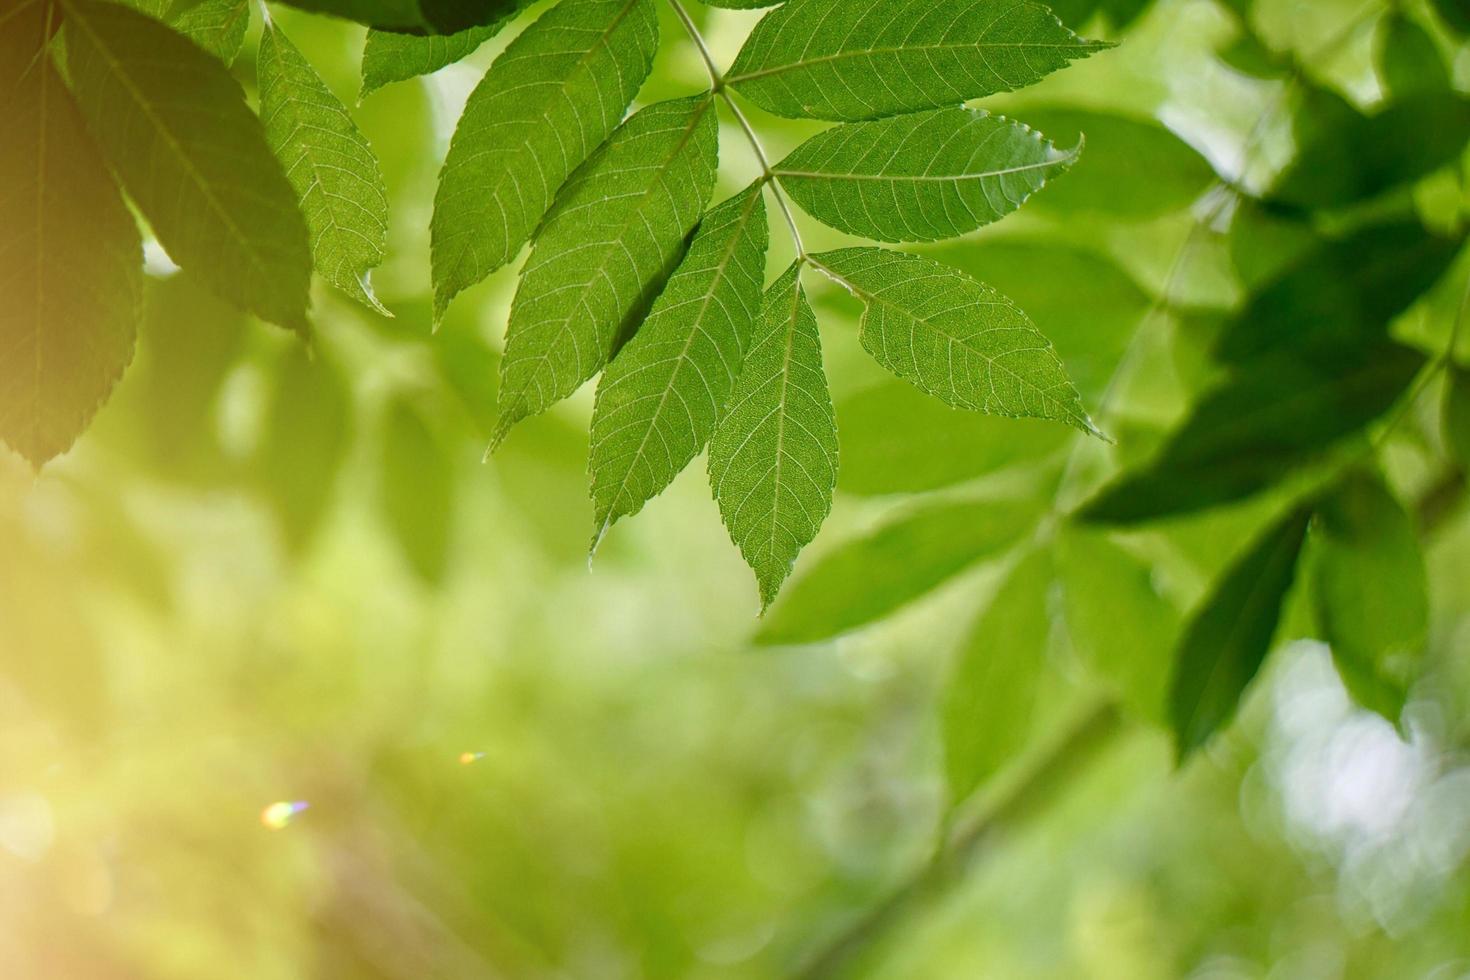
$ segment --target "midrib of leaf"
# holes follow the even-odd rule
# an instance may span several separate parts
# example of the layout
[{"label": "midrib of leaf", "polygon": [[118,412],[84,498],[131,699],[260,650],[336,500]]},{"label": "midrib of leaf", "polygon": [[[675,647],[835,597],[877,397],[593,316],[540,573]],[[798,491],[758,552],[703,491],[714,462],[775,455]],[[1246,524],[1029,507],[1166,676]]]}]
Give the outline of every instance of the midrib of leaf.
[{"label": "midrib of leaf", "polygon": [[[771,513],[771,523],[767,546],[768,557],[775,552],[779,527],[780,501],[780,488],[782,484],[782,468],[785,456],[784,443],[786,424],[790,414],[787,410],[788,395],[791,379],[791,367],[802,298],[799,272],[792,286],[790,309],[786,321],[786,332],[781,385],[776,411],[778,418],[775,448],[775,462],[772,476],[774,489]],[[753,487],[746,499],[755,491]]]},{"label": "midrib of leaf", "polygon": [[878,181],[894,183],[927,182],[945,182],[1001,176],[1034,170],[1053,168],[1066,161],[1067,156],[1002,169],[950,174],[901,175],[883,174],[862,174],[838,172],[795,171],[778,168],[772,171],[774,176],[819,179],[833,181]]},{"label": "midrib of leaf", "polygon": [[[878,55],[938,52],[957,50],[971,51],[988,48],[1065,49],[1072,50],[1080,47],[1089,51],[1109,46],[1096,42],[1081,45],[1052,43],[988,42],[978,43],[950,43],[907,46],[889,46],[839,52],[737,75],[726,76],[725,82],[733,84],[805,69],[811,66],[847,60],[856,60]],[[994,26],[998,19],[985,29],[987,30]]]},{"label": "midrib of leaf", "polygon": [[[696,325],[702,321],[732,259],[742,242],[741,234],[738,230],[731,238],[730,243],[717,266],[700,304],[698,312],[693,320]],[[675,386],[675,378],[679,372],[676,368],[665,386],[637,450],[632,458],[635,462],[641,459],[671,394]],[[676,358],[681,365],[687,362],[689,353],[700,332],[692,329]],[[742,228],[761,199],[759,190],[750,195],[750,202],[742,212],[737,227]],[[624,476],[611,499],[616,501],[622,498],[626,491],[635,466],[631,465],[626,468]],[[594,550],[611,525],[613,518],[611,510],[591,545]]]},{"label": "midrib of leaf", "polygon": [[[45,166],[48,150],[47,144],[49,100],[49,77],[52,72],[41,72],[38,125],[36,184],[36,218],[37,256],[45,256]],[[43,344],[41,340],[41,325],[45,320],[45,277],[42,264],[38,260],[35,264],[36,276],[36,306],[38,314],[33,323],[33,405],[39,405],[42,386],[43,360]],[[42,46],[37,53],[37,59],[28,70],[33,70],[40,59],[48,58],[45,38],[50,38],[55,7],[48,7]],[[32,440],[39,441],[40,429],[39,412],[31,412],[30,424]],[[24,3],[20,9],[24,9],[29,5]]]},{"label": "midrib of leaf", "polygon": [[[620,241],[624,232],[642,212],[642,205],[653,196],[655,189],[663,186],[663,181],[672,163],[677,159],[692,138],[705,114],[713,104],[714,95],[711,91],[703,100],[696,111],[691,113],[686,128],[675,145],[659,164],[656,171],[657,175],[639,196],[637,205],[629,207],[622,221],[616,228],[616,232],[600,243],[599,269],[606,262],[607,246],[613,242]],[[586,296],[598,280],[594,277],[578,285],[576,304],[570,307],[571,311],[561,317],[557,325],[558,335],[565,335],[575,312],[586,308]],[[499,446],[514,423],[505,422],[506,415],[502,415],[487,451],[487,456]],[[548,350],[552,345],[528,359],[542,365],[549,360]],[[516,401],[523,399],[523,388],[516,393]]]},{"label": "midrib of leaf", "polygon": [[242,249],[263,279],[269,280],[266,268],[229,212],[222,204],[177,141],[155,113],[132,78],[123,69],[122,64],[113,57],[83,16],[78,15],[74,6],[65,0],[61,0],[71,14],[67,21],[68,25],[75,25],[89,36],[95,49],[108,65],[145,116],[170,148],[192,180],[200,189],[214,211],[238,242],[247,245]]},{"label": "midrib of leaf", "polygon": [[817,269],[864,302],[892,311],[905,320],[922,325],[943,337],[950,343],[963,348],[983,360],[994,370],[998,370],[1014,380],[1022,387],[1036,392],[1043,401],[1060,409],[1060,417],[1073,420],[1082,424],[1088,432],[1101,438],[1106,438],[1087,416],[1072,409],[994,358],[949,333],[930,321],[921,319],[903,307],[858,286],[812,256],[808,256],[808,261]]}]

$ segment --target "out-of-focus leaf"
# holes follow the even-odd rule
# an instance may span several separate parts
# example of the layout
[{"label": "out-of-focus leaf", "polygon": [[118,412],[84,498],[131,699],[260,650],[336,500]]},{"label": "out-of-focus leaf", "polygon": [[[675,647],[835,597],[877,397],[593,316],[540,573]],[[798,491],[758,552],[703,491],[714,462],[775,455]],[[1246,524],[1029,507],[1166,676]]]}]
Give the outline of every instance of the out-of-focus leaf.
[{"label": "out-of-focus leaf", "polygon": [[385,258],[388,221],[388,197],[376,156],[344,107],[288,38],[270,22],[262,32],[258,61],[261,113],[270,145],[286,167],[286,176],[296,190],[308,228],[316,272],[363,305],[390,316],[375,297],[370,280],[371,271]]},{"label": "out-of-focus leaf", "polygon": [[1413,521],[1375,472],[1356,468],[1344,476],[1319,502],[1309,564],[1316,617],[1346,686],[1358,702],[1396,723],[1417,670],[1428,632],[1427,575]]},{"label": "out-of-focus leaf", "polygon": [[1383,341],[1355,347],[1332,345],[1310,349],[1278,351],[1238,366],[1234,375],[1204,397],[1151,463],[1114,481],[1081,509],[1079,516],[1085,521],[1127,524],[1195,510],[1235,500],[1260,491],[1327,451],[1336,441],[1362,428],[1390,407],[1426,362],[1421,352]]},{"label": "out-of-focus leaf", "polygon": [[1016,757],[1029,741],[1047,660],[1052,619],[1047,598],[1053,579],[1051,556],[1041,549],[1029,554],[1008,576],[961,644],[953,670],[942,695],[941,734],[945,759],[945,774],[951,803],[958,804]]},{"label": "out-of-focus leaf", "polygon": [[69,77],[89,126],[126,189],[173,260],[239,307],[299,333],[308,333],[307,310],[311,260],[307,229],[293,190],[267,142],[261,122],[247,107],[242,90],[222,63],[164,25],[129,8],[98,0],[64,0]]},{"label": "out-of-focus leaf", "polygon": [[828,554],[798,577],[764,622],[755,640],[767,644],[807,643],[827,639],[885,617],[982,560],[998,554],[1031,533],[1040,515],[1038,501],[986,500],[933,505],[904,514],[863,537],[848,542]]},{"label": "out-of-focus leaf", "polygon": [[1470,137],[1470,98],[1448,91],[1419,93],[1396,101],[1372,116],[1355,114],[1343,124],[1323,127],[1301,146],[1291,166],[1277,179],[1269,195],[1273,201],[1308,208],[1329,208],[1350,205],[1414,181],[1457,159]]},{"label": "out-of-focus leaf", "polygon": [[9,14],[0,33],[0,173],[0,413],[0,438],[37,467],[70,448],[108,396],[132,357],[142,286],[142,247],[137,228],[46,48],[58,12],[38,1]]},{"label": "out-of-focus leaf", "polygon": [[1066,176],[1030,201],[1028,206],[1069,218],[1081,214],[1133,220],[1149,218],[1189,206],[1216,179],[1212,167],[1197,151],[1156,121],[1072,107],[1027,108],[1020,113],[1025,122],[1061,145],[1079,145],[1085,137],[1086,147],[1081,160]]},{"label": "out-of-focus leaf", "polygon": [[335,495],[336,479],[346,453],[351,427],[351,393],[337,366],[319,352],[313,356],[294,346],[282,353],[273,368],[273,385],[259,447],[252,468],[265,496],[274,509],[289,552],[298,553],[309,544]]},{"label": "out-of-focus leaf", "polygon": [[710,442],[708,465],[711,486],[728,532],[758,579],[762,611],[771,604],[801,550],[813,539],[830,510],[839,462],[835,418],[824,372],[817,323],[800,284],[800,264],[795,264],[767,290],[756,334],[725,411]]},{"label": "out-of-focus leaf", "polygon": [[1161,725],[1166,723],[1167,691],[1171,672],[1173,648],[1179,634],[1181,617],[1174,605],[1158,592],[1150,565],[1097,530],[1068,526],[1059,534],[1056,557],[1066,625],[1072,647],[1083,661],[1113,689],[1125,705],[1141,719]]},{"label": "out-of-focus leaf", "polygon": [[1456,364],[1451,364],[1449,369],[1442,414],[1442,425],[1446,444],[1461,466],[1470,468],[1470,371]]},{"label": "out-of-focus leaf", "polygon": [[454,466],[435,433],[412,402],[397,398],[387,407],[383,419],[380,476],[381,507],[385,523],[411,568],[429,585],[442,583],[447,565],[455,501]]},{"label": "out-of-focus leaf", "polygon": [[1005,416],[1060,420],[1087,432],[1096,432],[1051,344],[1016,306],[998,292],[963,273],[923,257],[872,248],[853,248],[813,255],[809,260],[865,303],[860,335],[864,348],[884,367],[951,406]]},{"label": "out-of-focus leaf", "polygon": [[430,74],[464,58],[502,30],[530,4],[532,0],[517,0],[505,8],[498,19],[445,36],[433,35],[416,35],[369,29],[362,57],[360,99],[386,84]]},{"label": "out-of-focus leaf", "polygon": [[1426,231],[1415,219],[1363,226],[1342,238],[1323,242],[1255,292],[1242,310],[1226,325],[1215,347],[1215,356],[1228,363],[1239,363],[1273,349],[1370,343],[1386,335],[1389,322],[1410,306],[1440,278],[1462,246],[1462,239],[1443,238]]},{"label": "out-of-focus leaf", "polygon": [[1470,5],[1465,4],[1465,0],[1431,0],[1433,7],[1447,26],[1461,36],[1470,35]]},{"label": "out-of-focus leaf", "polygon": [[1103,15],[1114,29],[1121,30],[1131,25],[1151,4],[1154,0],[1051,0],[1047,5],[1055,15],[1068,25],[1079,30],[1087,26],[1093,17],[1099,14]]},{"label": "out-of-focus leaf", "polygon": [[977,109],[949,108],[833,127],[807,140],[773,169],[781,184],[805,211],[828,225],[851,234],[887,242],[928,241],[956,237],[1006,216],[1076,161],[1081,146],[1063,152],[1028,126]]},{"label": "out-of-focus leaf", "polygon": [[639,330],[607,368],[599,385],[591,426],[589,472],[596,540],[619,518],[638,512],[647,500],[662,492],[707,443],[734,385],[761,308],[768,231],[761,184],[756,184],[708,212],[686,255]]},{"label": "out-of-focus leaf", "polygon": [[658,39],[657,20],[650,0],[563,0],[524,31],[499,56],[469,98],[458,123],[439,180],[431,226],[431,251],[436,320],[442,317],[452,297],[513,260],[551,206],[561,184],[614,130],[650,69]]},{"label": "out-of-focus leaf", "polygon": [[1300,508],[1266,531],[1224,574],[1189,621],[1177,652],[1169,698],[1170,718],[1181,762],[1234,716],[1243,695],[1269,652],[1286,594],[1290,588],[1311,515],[1310,508]]},{"label": "out-of-focus leaf", "polygon": [[783,5],[764,17],[750,34],[726,77],[736,90],[770,112],[784,117],[856,121],[959,104],[974,98],[1024,87],[1071,62],[1112,45],[1077,37],[1043,5],[1027,0],[803,0]]},{"label": "out-of-focus leaf", "polygon": [[233,63],[242,48],[250,20],[250,0],[125,0],[128,5],[164,22],[228,65]]},{"label": "out-of-focus leaf", "polygon": [[282,0],[290,5],[310,12],[328,14],[357,22],[372,28],[420,34],[453,34],[475,26],[495,23],[514,10],[519,0]]},{"label": "out-of-focus leaf", "polygon": [[1425,29],[1399,9],[1390,13],[1380,24],[1376,55],[1378,71],[1384,87],[1393,98],[1401,99],[1417,93],[1443,91],[1452,87],[1450,74],[1436,44]]},{"label": "out-of-focus leaf", "polygon": [[1291,71],[1290,60],[1264,46],[1255,35],[1246,32],[1218,52],[1222,61],[1233,70],[1249,77],[1267,80],[1280,79]]},{"label": "out-of-focus leaf", "polygon": [[604,366],[618,347],[634,330],[677,263],[712,191],[717,161],[717,125],[712,96],[704,95],[651,105],[632,116],[568,182],[538,234],[511,308],[497,404],[499,416],[492,449],[518,421],[539,413],[569,395]]},{"label": "out-of-focus leaf", "polygon": [[837,403],[837,416],[842,439],[843,463],[839,486],[846,492],[857,494],[883,494],[931,490],[976,478],[1017,464],[1037,460],[1058,449],[1071,437],[1067,429],[1040,420],[999,418],[952,408],[897,379],[867,388]]}]

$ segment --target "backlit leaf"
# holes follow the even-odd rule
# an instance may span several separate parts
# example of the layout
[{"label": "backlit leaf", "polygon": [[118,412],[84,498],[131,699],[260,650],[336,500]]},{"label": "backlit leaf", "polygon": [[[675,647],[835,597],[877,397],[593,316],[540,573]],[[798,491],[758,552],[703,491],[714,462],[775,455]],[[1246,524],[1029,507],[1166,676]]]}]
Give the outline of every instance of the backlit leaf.
[{"label": "backlit leaf", "polygon": [[1170,719],[1181,761],[1233,718],[1243,695],[1269,651],[1287,591],[1291,586],[1310,518],[1310,508],[1298,509],[1263,534],[1226,572],[1188,622],[1176,656],[1170,695]]},{"label": "backlit leaf", "polygon": [[519,0],[282,0],[287,4],[306,11],[333,15],[375,28],[419,34],[453,34],[475,26],[490,24],[502,19],[515,8]]},{"label": "backlit leaf", "polygon": [[265,319],[305,334],[309,329],[306,315],[311,259],[307,230],[292,188],[268,144],[260,120],[249,109],[240,88],[223,64],[169,28],[128,8],[98,0],[63,0],[70,79],[90,128],[128,192],[173,260],[236,305]]},{"label": "backlit leaf", "polygon": [[127,0],[129,5],[165,23],[226,63],[232,63],[241,51],[250,20],[250,0]]},{"label": "backlit leaf", "polygon": [[939,504],[908,512],[863,537],[847,542],[829,553],[799,576],[764,622],[755,640],[768,644],[807,643],[827,639],[882,618],[947,581],[978,562],[998,554],[1032,532],[1040,515],[1036,500],[984,500]]},{"label": "backlit leaf", "polygon": [[762,609],[770,606],[801,549],[813,539],[830,510],[837,471],[837,431],[823,366],[817,323],[799,281],[800,264],[794,264],[766,293],[754,341],[733,390],[729,406],[715,430],[709,449],[710,484],[728,532],[758,579]]},{"label": "backlit leaf", "polygon": [[132,358],[142,287],[142,246],[136,226],[45,47],[59,13],[44,2],[35,1],[0,14],[0,438],[37,467],[66,450],[84,430]]},{"label": "backlit leaf", "polygon": [[1042,4],[1029,0],[790,0],[762,19],[747,39],[726,79],[740,93],[770,112],[786,117],[854,121],[947,106],[1029,85],[1074,60],[1111,46],[1077,37]]},{"label": "backlit leaf", "polygon": [[1426,569],[1413,522],[1376,473],[1354,468],[1319,503],[1309,566],[1317,620],[1346,686],[1358,702],[1397,723],[1410,683],[1414,680],[1427,638],[1429,617]]},{"label": "backlit leaf", "polygon": [[705,95],[651,105],[632,116],[568,182],[539,232],[511,308],[498,402],[499,418],[491,446],[498,444],[513,425],[568,396],[604,366],[637,325],[681,257],[687,237],[698,222],[714,182],[717,152],[717,124],[712,98]]},{"label": "backlit leaf", "polygon": [[787,192],[812,216],[844,232],[883,241],[929,241],[963,235],[1009,214],[1051,179],[1069,169],[1076,160],[1081,146],[1062,152],[1029,127],[979,110],[950,108],[834,127],[808,139],[774,169]]},{"label": "backlit leaf", "polygon": [[364,48],[361,66],[362,83],[359,97],[363,98],[383,85],[432,73],[464,58],[502,30],[529,4],[530,0],[518,0],[513,5],[507,6],[496,20],[448,35],[416,35],[369,29]]},{"label": "backlit leaf", "polygon": [[387,196],[377,158],[346,110],[288,38],[269,22],[262,33],[258,62],[261,111],[268,141],[286,167],[286,176],[296,190],[308,226],[315,269],[329,282],[368,307],[387,314],[373,293],[369,274],[385,257],[388,213]]},{"label": "backlit leaf", "polygon": [[863,347],[884,367],[951,406],[1007,416],[1060,420],[1085,431],[1095,431],[1055,351],[1026,315],[1001,294],[963,273],[926,258],[873,248],[852,248],[815,255],[811,261],[865,303],[861,329]]},{"label": "backlit leaf", "polygon": [[607,368],[599,385],[592,421],[589,471],[597,538],[619,518],[638,512],[647,500],[661,493],[707,443],[734,384],[760,312],[768,231],[761,186],[757,184],[708,212],[681,264],[660,295],[644,324]]},{"label": "backlit leaf", "polygon": [[438,184],[431,227],[436,321],[456,294],[513,260],[551,206],[559,187],[616,127],[650,69],[657,42],[657,20],[650,0],[563,0],[524,31],[500,55],[468,99],[452,140]]}]

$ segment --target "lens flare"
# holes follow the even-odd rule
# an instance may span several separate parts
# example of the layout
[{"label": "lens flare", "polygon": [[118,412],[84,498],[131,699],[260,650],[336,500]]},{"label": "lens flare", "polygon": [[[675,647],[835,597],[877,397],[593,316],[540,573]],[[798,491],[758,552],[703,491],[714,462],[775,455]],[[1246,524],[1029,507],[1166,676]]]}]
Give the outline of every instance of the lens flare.
[{"label": "lens flare", "polygon": [[272,830],[281,830],[294,821],[295,817],[309,807],[309,803],[305,801],[278,801],[268,805],[262,810],[260,818],[263,825]]},{"label": "lens flare", "polygon": [[467,751],[461,753],[459,757],[460,764],[467,766],[485,757],[485,752],[471,752]]}]

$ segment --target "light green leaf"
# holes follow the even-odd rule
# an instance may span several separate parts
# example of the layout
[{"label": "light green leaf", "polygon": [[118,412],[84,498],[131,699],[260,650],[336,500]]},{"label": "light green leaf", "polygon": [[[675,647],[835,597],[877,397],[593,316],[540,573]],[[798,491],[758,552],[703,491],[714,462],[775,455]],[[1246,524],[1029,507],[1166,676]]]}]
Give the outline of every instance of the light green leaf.
[{"label": "light green leaf", "polygon": [[1096,432],[1062,364],[1050,344],[1020,309],[994,290],[963,273],[926,258],[873,248],[853,248],[818,254],[810,261],[865,303],[860,335],[864,348],[885,368],[952,406],[1004,416],[1060,420],[1087,432]]},{"label": "light green leaf", "polygon": [[315,269],[329,282],[363,304],[388,316],[373,292],[369,274],[386,256],[388,198],[376,156],[346,110],[288,38],[270,22],[262,33],[258,61],[261,113],[270,145],[286,167],[286,175],[297,193],[308,226]]},{"label": "light green leaf", "polygon": [[1317,620],[1347,688],[1359,703],[1396,723],[1418,669],[1428,634],[1427,572],[1413,521],[1376,473],[1363,469],[1354,469],[1344,476],[1319,503],[1309,566]]},{"label": "light green leaf", "polygon": [[707,443],[734,385],[760,311],[768,234],[761,184],[757,184],[708,212],[686,255],[655,304],[647,320],[607,368],[599,385],[591,426],[589,473],[597,541],[617,519],[637,513],[648,500],[662,492]]},{"label": "light green leaf", "polygon": [[563,0],[523,32],[500,55],[469,98],[455,131],[439,181],[430,230],[436,321],[456,294],[513,260],[551,206],[561,184],[614,130],[650,69],[658,38],[656,16],[650,0]]},{"label": "light green leaf", "polygon": [[530,4],[530,0],[517,0],[495,20],[481,26],[471,27],[450,35],[417,35],[370,29],[366,38],[362,59],[360,100],[384,85],[435,72],[466,57],[502,30]]},{"label": "light green leaf", "polygon": [[619,344],[631,334],[681,257],[687,237],[697,224],[713,186],[717,160],[717,123],[711,95],[703,95],[651,105],[628,119],[566,185],[538,235],[511,308],[492,450],[516,422],[541,412],[574,391],[608,362]]},{"label": "light green leaf", "polygon": [[938,504],[910,511],[862,537],[843,544],[806,571],[790,587],[765,621],[755,640],[765,644],[809,643],[827,639],[887,616],[986,558],[993,557],[1032,532],[1041,513],[1038,500],[984,500]]},{"label": "light green leaf", "polygon": [[854,121],[941,107],[1029,85],[1072,61],[1112,45],[1086,40],[1067,29],[1045,6],[1032,0],[791,0],[762,19],[739,53],[726,78],[736,90],[766,110],[785,117]]},{"label": "light green leaf", "polygon": [[1071,645],[1081,660],[1114,691],[1131,712],[1147,721],[1164,725],[1174,643],[1178,640],[1181,617],[1171,602],[1159,593],[1149,564],[1099,531],[1067,525],[1058,536],[1056,555],[1065,622]]},{"label": "light green leaf", "polygon": [[233,63],[241,50],[250,21],[250,0],[126,0],[128,5],[163,22],[227,64]]},{"label": "light green leaf", "polygon": [[164,25],[129,8],[96,0],[63,0],[70,79],[90,129],[132,198],[173,260],[231,302],[267,320],[303,333],[310,331],[306,314],[311,266],[307,229],[293,190],[267,143],[261,122],[247,107],[243,92],[222,63]]},{"label": "light green leaf", "polygon": [[1031,552],[1009,575],[962,642],[943,696],[940,719],[946,778],[951,803],[958,804],[1016,757],[1029,743],[1046,666],[1052,620],[1047,603],[1052,580],[1052,559],[1043,549]]},{"label": "light green leaf", "polygon": [[45,47],[59,14],[46,3],[35,0],[0,15],[0,298],[0,438],[37,467],[68,449],[88,424],[132,358],[142,286],[142,246],[136,226]]},{"label": "light green leaf", "polygon": [[1234,716],[1241,698],[1269,652],[1286,593],[1291,586],[1310,518],[1310,508],[1301,508],[1270,528],[1226,571],[1188,623],[1176,655],[1170,694],[1170,719],[1181,761],[1199,747]]},{"label": "light green leaf", "polygon": [[813,539],[830,510],[837,471],[837,431],[824,371],[816,321],[799,281],[800,263],[793,265],[766,293],[755,340],[736,382],[731,401],[711,440],[709,454],[710,483],[727,530],[758,579],[762,611],[773,601],[801,549]]},{"label": "light green leaf", "polygon": [[962,235],[1010,214],[1050,179],[1072,167],[1082,146],[1061,152],[1030,127],[979,110],[949,108],[833,127],[806,141],[773,169],[781,184],[804,209],[824,223],[845,232],[887,242],[930,241]]},{"label": "light green leaf", "polygon": [[1340,345],[1281,351],[1241,364],[1235,375],[1207,394],[1149,464],[1114,481],[1081,509],[1080,518],[1092,522],[1126,524],[1194,511],[1249,496],[1284,478],[1294,469],[1320,457],[1339,439],[1360,430],[1393,404],[1426,361],[1421,353],[1401,345],[1381,341],[1359,346]]}]

